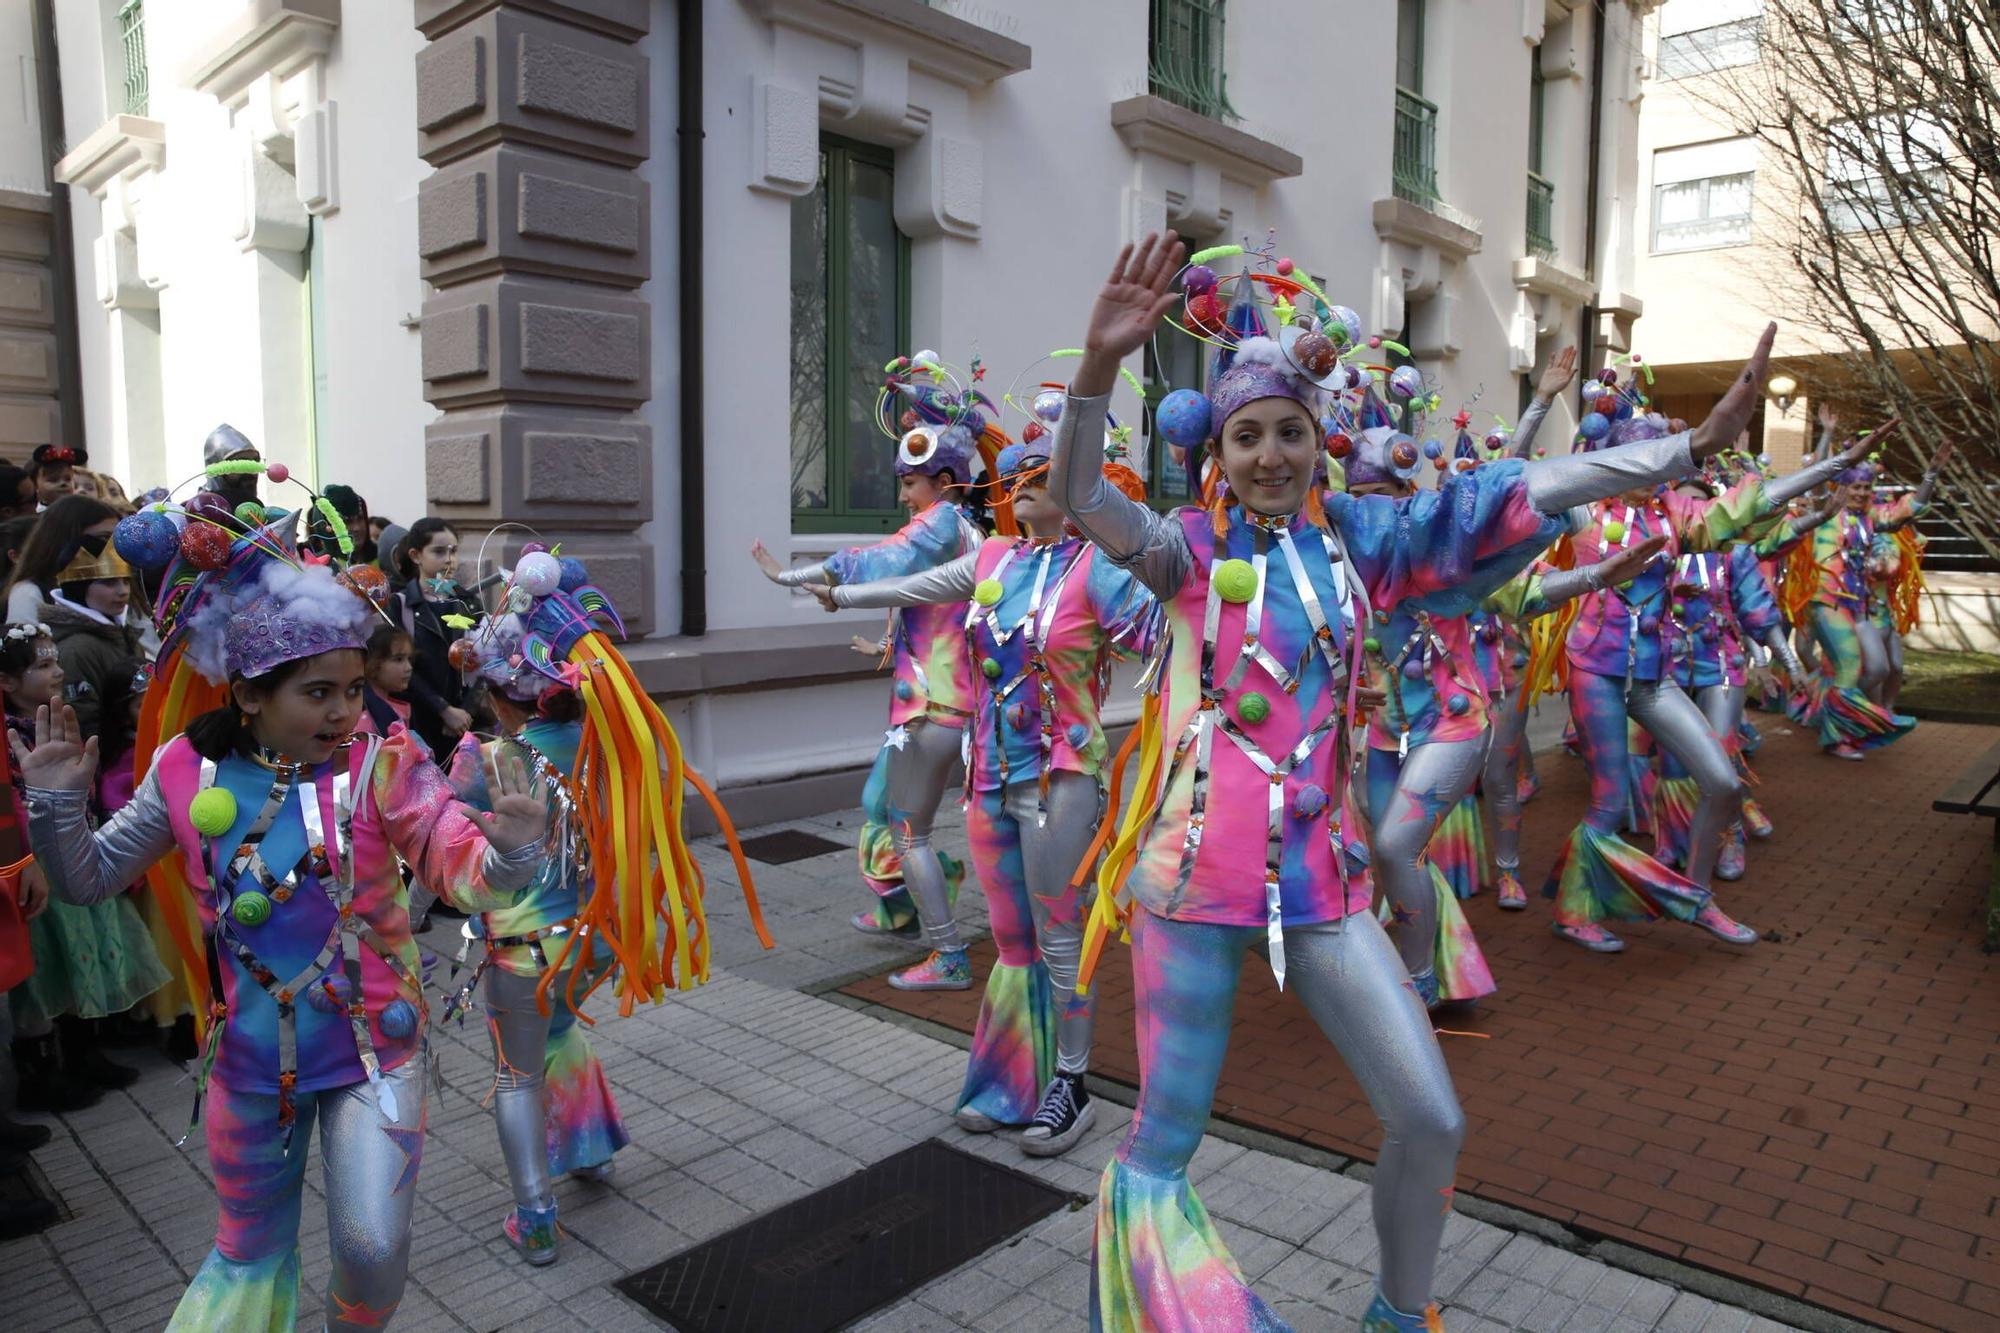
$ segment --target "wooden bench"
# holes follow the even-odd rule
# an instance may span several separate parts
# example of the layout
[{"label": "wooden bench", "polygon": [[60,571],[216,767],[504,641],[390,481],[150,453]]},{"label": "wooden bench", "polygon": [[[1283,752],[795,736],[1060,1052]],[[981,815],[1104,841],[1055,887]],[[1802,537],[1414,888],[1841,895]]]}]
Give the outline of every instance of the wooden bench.
[{"label": "wooden bench", "polygon": [[1966,769],[1947,790],[1933,801],[1933,809],[1940,812],[1979,815],[1994,819],[1995,854],[1987,893],[1983,950],[1988,953],[2000,952],[2000,744],[1996,744]]}]

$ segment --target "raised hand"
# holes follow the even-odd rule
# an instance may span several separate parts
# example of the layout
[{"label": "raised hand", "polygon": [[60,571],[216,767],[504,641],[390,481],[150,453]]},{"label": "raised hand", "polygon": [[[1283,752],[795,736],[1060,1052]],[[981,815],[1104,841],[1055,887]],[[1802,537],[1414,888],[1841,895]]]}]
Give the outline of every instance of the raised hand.
[{"label": "raised hand", "polygon": [[1072,382],[1071,391],[1082,398],[1108,392],[1114,384],[1120,360],[1144,346],[1161,319],[1179,297],[1171,285],[1185,258],[1186,248],[1171,229],[1163,235],[1149,234],[1137,248],[1127,242],[1094,302],[1084,342],[1085,355]]},{"label": "raised hand", "polygon": [[1838,429],[1839,421],[1839,415],[1830,403],[1823,402],[1818,406],[1816,415],[1817,423],[1825,432],[1833,432]]},{"label": "raised hand", "polygon": [[773,582],[778,582],[784,568],[760,539],[753,541],[750,554],[762,573]]},{"label": "raised hand", "polygon": [[1938,476],[1955,452],[1955,445],[1950,441],[1944,441],[1933,455],[1930,463],[1926,471],[1929,476]]},{"label": "raised hand", "polygon": [[1552,400],[1561,393],[1575,377],[1578,357],[1577,347],[1571,345],[1563,348],[1555,354],[1541,376],[1537,388],[1537,396],[1543,399]]},{"label": "raised hand", "polygon": [[533,784],[521,759],[515,756],[501,754],[496,756],[488,776],[491,810],[470,812],[477,828],[497,850],[507,853],[540,841],[547,829],[547,808],[542,794]]},{"label": "raised hand", "polygon": [[1691,451],[1696,462],[1715,456],[1732,447],[1749,423],[1761,394],[1777,329],[1776,322],[1767,324],[1748,362],[1705,421],[1692,434]]},{"label": "raised hand", "polygon": [[1635,545],[1621,549],[1599,561],[1594,567],[1604,587],[1616,587],[1637,576],[1664,549],[1667,539],[1663,533],[1648,538]]},{"label": "raised hand", "polygon": [[86,791],[90,789],[98,764],[98,742],[96,737],[84,739],[74,709],[65,705],[54,715],[47,704],[36,709],[33,750],[28,750],[17,734],[9,734],[12,750],[26,786],[65,791]]}]

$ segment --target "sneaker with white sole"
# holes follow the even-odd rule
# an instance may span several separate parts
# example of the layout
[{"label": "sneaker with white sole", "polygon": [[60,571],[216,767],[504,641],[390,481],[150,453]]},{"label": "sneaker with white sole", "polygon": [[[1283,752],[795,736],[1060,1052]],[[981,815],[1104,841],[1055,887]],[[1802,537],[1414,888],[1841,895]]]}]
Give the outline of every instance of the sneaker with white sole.
[{"label": "sneaker with white sole", "polygon": [[535,1209],[515,1208],[507,1214],[503,1226],[506,1239],[528,1264],[541,1267],[556,1261],[558,1240],[557,1209],[553,1204],[545,1208]]},{"label": "sneaker with white sole", "polygon": [[1019,1142],[1024,1154],[1041,1157],[1060,1155],[1074,1145],[1088,1129],[1094,1117],[1094,1106],[1083,1084],[1082,1075],[1059,1071],[1047,1087],[1036,1115],[1020,1135]]},{"label": "sneaker with white sole", "polygon": [[1592,952],[1605,953],[1623,952],[1625,943],[1607,929],[1592,923],[1571,923],[1554,922],[1551,926],[1552,932]]},{"label": "sneaker with white sole", "polygon": [[963,948],[933,951],[922,963],[888,976],[888,984],[897,989],[908,991],[965,990],[972,986],[972,976],[968,956]]},{"label": "sneaker with white sole", "polygon": [[962,1129],[970,1133],[981,1134],[994,1132],[1002,1127],[1000,1123],[974,1107],[969,1105],[959,1107],[953,1114],[954,1122]]},{"label": "sneaker with white sole", "polygon": [[882,925],[876,909],[864,909],[850,918],[850,925],[859,933],[874,938],[913,942],[920,938],[921,924],[914,918],[900,926],[890,927]]},{"label": "sneaker with white sole", "polygon": [[1742,800],[1741,807],[1742,820],[1746,829],[1751,837],[1759,840],[1768,839],[1773,834],[1773,825],[1761,806],[1755,799],[1746,797]]},{"label": "sneaker with white sole", "polygon": [[1740,825],[1733,825],[1723,836],[1718,853],[1715,871],[1716,878],[1726,882],[1732,882],[1742,879],[1747,867],[1747,860],[1744,836]]},{"label": "sneaker with white sole", "polygon": [[1733,919],[1711,900],[1696,916],[1691,923],[1726,942],[1741,945],[1755,944],[1759,937],[1756,930]]},{"label": "sneaker with white sole", "polygon": [[1501,909],[1515,911],[1526,910],[1528,903],[1526,891],[1515,873],[1509,870],[1501,870],[1498,875],[1497,882],[1498,905]]}]

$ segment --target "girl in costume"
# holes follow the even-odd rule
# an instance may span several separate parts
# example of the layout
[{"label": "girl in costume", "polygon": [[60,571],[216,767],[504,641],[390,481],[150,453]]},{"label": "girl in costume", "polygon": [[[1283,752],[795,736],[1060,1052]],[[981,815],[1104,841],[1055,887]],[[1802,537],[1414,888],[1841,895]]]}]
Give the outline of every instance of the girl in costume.
[{"label": "girl in costume", "polygon": [[1886,505],[1873,502],[1874,466],[1857,456],[1869,446],[1865,436],[1850,451],[1849,466],[1834,479],[1843,489],[1843,511],[1794,553],[1787,577],[1797,579],[1800,592],[1810,588],[1809,622],[1824,665],[1822,682],[1809,686],[1810,707],[1800,721],[1817,725],[1821,747],[1836,758],[1858,762],[1865,750],[1892,743],[1914,727],[1915,719],[1886,711],[1876,699],[1890,671],[1888,653],[1877,623],[1869,616],[1870,566],[1877,536],[1904,528],[1927,509],[1951,445],[1941,445],[1916,490]]},{"label": "girl in costume", "polygon": [[[1367,908],[1372,897],[1346,782],[1351,708],[1359,696],[1359,627],[1411,600],[1431,616],[1463,614],[1569,527],[1572,505],[1684,473],[1734,435],[1751,410],[1774,330],[1768,330],[1747,375],[1701,432],[1604,454],[1480,467],[1408,502],[1336,493],[1316,504],[1323,386],[1358,387],[1367,370],[1342,360],[1359,336],[1359,317],[1328,304],[1291,260],[1254,255],[1260,271],[1232,281],[1262,288],[1280,322],[1277,339],[1245,338],[1208,398],[1183,389],[1160,403],[1160,432],[1196,460],[1206,444],[1220,471],[1208,505],[1160,515],[1105,483],[1094,458],[1119,360],[1141,349],[1168,308],[1184,300],[1187,324],[1212,334],[1226,327],[1211,258],[1244,254],[1237,246],[1198,255],[1171,290],[1184,251],[1171,235],[1124,249],[1093,309],[1085,350],[1058,428],[1052,491],[1085,537],[1147,585],[1162,602],[1169,640],[1143,737],[1137,792],[1107,864],[1088,938],[1101,941],[1119,876],[1128,873],[1143,1087],[1130,1134],[1107,1168],[1099,1200],[1092,1316],[1096,1327],[1277,1329],[1285,1325],[1248,1287],[1188,1185],[1186,1167],[1201,1138],[1225,1051],[1240,966],[1254,941],[1336,1045],[1385,1121],[1385,1143],[1372,1182],[1383,1270],[1364,1330],[1439,1328],[1429,1295],[1464,1119],[1409,971]],[[1387,442],[1395,466],[1414,464],[1416,444],[1404,436]]]},{"label": "girl in costume", "polygon": [[[852,920],[866,934],[892,934],[913,906],[929,956],[918,965],[890,975],[890,984],[904,990],[964,990],[972,986],[971,970],[953,913],[954,889],[931,840],[936,812],[962,748],[973,697],[963,631],[966,606],[921,604],[899,609],[893,617],[894,681],[884,753],[877,760],[886,826],[871,817],[861,832],[860,854],[864,877],[882,900]],[[871,546],[847,548],[822,561],[784,570],[760,541],[751,551],[765,575],[780,586],[837,585],[900,577],[939,567],[976,551],[985,538],[964,504],[982,448],[992,453],[1007,440],[988,422],[995,409],[985,395],[958,382],[930,351],[891,361],[876,417],[896,446],[899,496],[913,518],[893,536]],[[893,891],[897,874],[911,902],[906,906]]]},{"label": "girl in costume", "polygon": [[[1097,833],[1105,818],[1110,762],[1100,714],[1112,652],[1146,652],[1156,632],[1158,605],[1138,582],[1069,530],[1047,489],[1049,426],[1059,421],[1066,400],[1059,386],[1036,394],[1027,443],[1008,446],[997,461],[1024,537],[989,536],[978,550],[937,568],[893,580],[813,588],[829,608],[963,606],[966,650],[979,667],[967,786],[968,835],[1000,958],[987,984],[955,1119],[973,1133],[1024,1125],[1019,1145],[1032,1156],[1058,1155],[1083,1137],[1095,1112],[1082,1082],[1089,1062],[1094,1002],[1075,995],[1085,919],[1091,908]],[[1143,495],[1143,484],[1122,460],[1124,427],[1112,423],[1105,470],[1120,486]]]},{"label": "girl in costume", "polygon": [[[1668,913],[1732,944],[1753,945],[1758,933],[1734,920],[1713,901],[1710,887],[1719,839],[1739,789],[1735,769],[1698,707],[1674,684],[1666,650],[1669,576],[1682,555],[1721,549],[1843,465],[1827,461],[1771,482],[1753,476],[1714,500],[1653,486],[1633,487],[1597,506],[1590,524],[1572,540],[1578,563],[1592,563],[1614,549],[1664,534],[1666,557],[1626,585],[1590,592],[1565,615],[1566,631],[1544,641],[1567,656],[1570,705],[1590,779],[1589,807],[1550,873],[1543,894],[1556,900],[1555,933],[1595,952],[1620,952],[1624,944],[1601,923],[1615,919],[1651,920]],[[1620,823],[1643,807],[1630,726],[1634,723],[1695,776],[1701,795],[1692,827],[1687,874],[1678,874],[1619,838]],[[1587,412],[1578,430],[1585,450],[1670,437],[1668,420],[1651,411],[1635,385],[1617,386],[1615,369],[1608,367],[1584,387]]]},{"label": "girl in costume", "polygon": [[[33,751],[16,744],[27,792],[31,837],[55,893],[74,905],[106,901],[147,870],[174,922],[182,969],[208,1026],[195,1112],[207,1114],[209,1155],[221,1205],[216,1244],[175,1311],[172,1329],[291,1329],[299,1293],[298,1232],[308,1143],[318,1122],[333,1255],[322,1314],[329,1328],[383,1327],[400,1300],[406,1276],[412,1203],[424,1132],[423,1028],[427,1015],[398,858],[470,911],[506,906],[541,865],[546,814],[517,762],[500,764],[491,813],[465,812],[415,737],[353,738],[361,712],[363,648],[376,611],[326,566],[296,556],[296,513],[266,527],[235,521],[221,498],[205,492],[181,508],[151,507],[121,523],[119,550],[136,565],[163,571],[158,614],[166,656],[141,726],[142,780],[130,804],[93,833],[84,804],[97,756],[70,709],[38,708]],[[172,734],[201,701],[221,701]]]},{"label": "girl in costume", "polygon": [[[30,1109],[55,1112],[76,1110],[96,1102],[105,1088],[124,1088],[138,1079],[137,1071],[106,1059],[91,1027],[95,1021],[130,1009],[171,980],[131,893],[121,891],[99,902],[81,905],[55,899],[28,923],[28,936],[36,967],[1,1003],[10,1004],[16,1036],[12,1051],[21,1076],[23,1104]],[[8,624],[0,634],[0,687],[10,739],[31,743],[36,710],[62,707],[66,679],[57,648],[46,625]],[[11,766],[16,809],[25,810],[20,765]],[[128,890],[138,881],[136,875],[119,888]]]}]

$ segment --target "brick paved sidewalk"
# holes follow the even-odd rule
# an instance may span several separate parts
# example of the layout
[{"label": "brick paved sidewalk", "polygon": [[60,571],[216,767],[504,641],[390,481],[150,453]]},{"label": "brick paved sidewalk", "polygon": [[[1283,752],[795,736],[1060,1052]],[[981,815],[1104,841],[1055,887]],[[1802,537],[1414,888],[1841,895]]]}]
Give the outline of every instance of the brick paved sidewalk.
[{"label": "brick paved sidewalk", "polygon": [[[1931,814],[1930,799],[1994,741],[1992,729],[1931,723],[1859,766],[1826,760],[1782,720],[1758,713],[1767,738],[1755,760],[1776,837],[1751,846],[1749,875],[1718,895],[1730,911],[1776,937],[1740,952],[1671,922],[1621,929],[1630,947],[1621,957],[1592,956],[1549,935],[1547,904],[1504,915],[1487,895],[1467,905],[1502,989],[1474,1015],[1441,1019],[1442,1026],[1484,1035],[1444,1040],[1472,1128],[1460,1169],[1460,1192],[1514,1206],[1570,1226],[1892,1328],[1996,1329],[2000,1320],[2000,962],[1977,947],[1992,838],[1987,821]],[[1325,1149],[1372,1159],[1380,1138],[1357,1088],[1304,1014],[1254,961],[1247,966],[1216,1115]],[[1533,887],[1585,804],[1581,763],[1543,754],[1544,793],[1528,807],[1523,863]],[[1116,948],[1103,967],[1096,1072],[1136,1085],[1129,966]],[[970,1031],[979,994],[909,996],[868,980],[849,993]]]},{"label": "brick paved sidewalk", "polygon": [[[609,1286],[610,1282],[933,1135],[1018,1166],[1087,1201],[1130,1113],[1107,1101],[1089,1138],[1062,1160],[1031,1162],[1003,1138],[962,1135],[946,1116],[964,1071],[963,1050],[842,999],[810,994],[900,955],[845,926],[858,901],[851,852],[759,871],[767,910],[783,946],[771,955],[755,950],[723,856],[704,846],[716,935],[716,979],[709,987],[592,1030],[634,1139],[609,1188],[564,1180],[557,1188],[567,1241],[552,1269],[526,1269],[496,1234],[508,1202],[505,1170],[483,1099],[492,1069],[479,1026],[435,1031],[447,1088],[433,1099],[416,1205],[410,1287],[394,1327],[403,1330],[646,1330],[664,1327]],[[165,1059],[147,1054],[141,1083],[55,1125],[57,1140],[34,1157],[61,1195],[69,1218],[41,1235],[0,1245],[0,1284],[7,1332],[158,1329],[211,1244],[215,1207],[200,1134],[178,1151],[190,1090]],[[1449,1224],[1438,1286],[1454,1333],[1568,1329],[1594,1333],[1784,1333],[1783,1304],[1744,1302],[1711,1283],[1655,1280],[1635,1257],[1461,1215]],[[1192,1176],[1241,1265],[1299,1331],[1349,1328],[1368,1297],[1375,1254],[1362,1167],[1289,1144],[1247,1144],[1234,1132],[1204,1140]],[[1087,1203],[1054,1215],[859,1325],[867,1330],[1058,1330],[1084,1327],[1092,1212]],[[307,1170],[302,1242],[308,1313],[329,1268],[319,1170]],[[797,824],[845,841],[852,826],[832,816]],[[941,841],[959,851],[960,831],[950,828]]]}]

